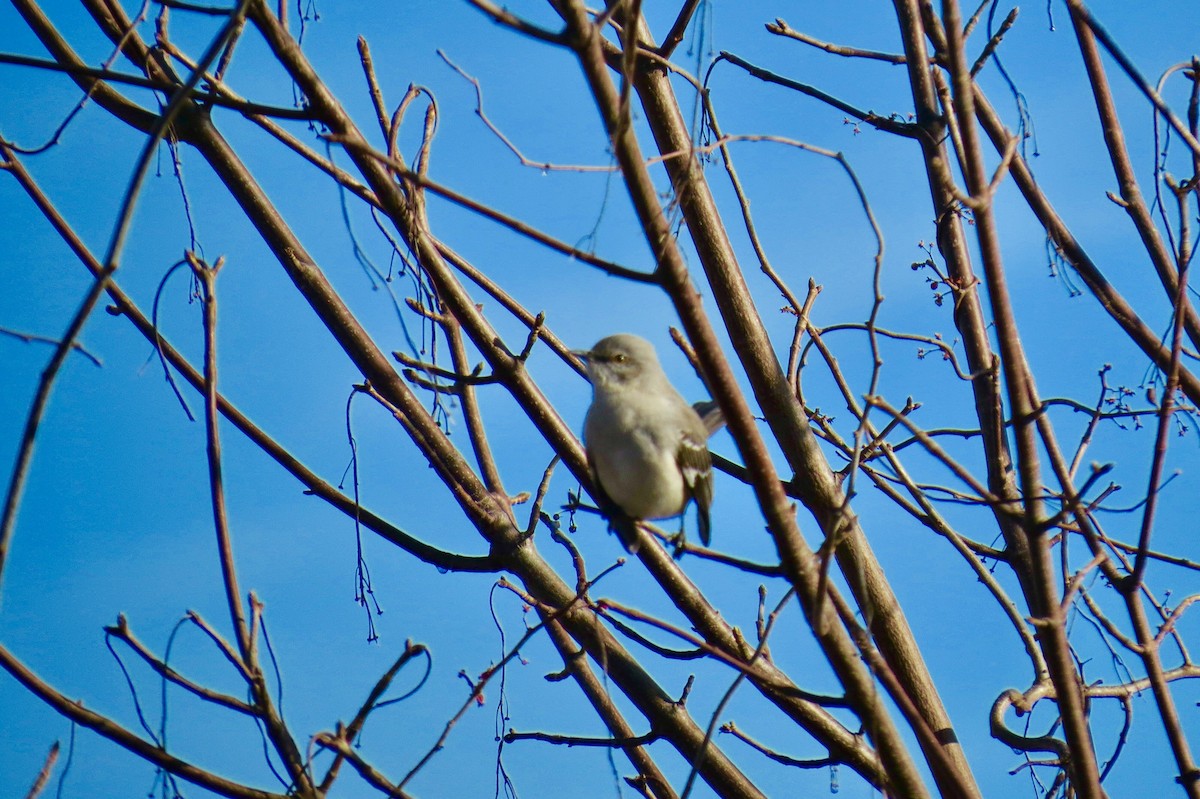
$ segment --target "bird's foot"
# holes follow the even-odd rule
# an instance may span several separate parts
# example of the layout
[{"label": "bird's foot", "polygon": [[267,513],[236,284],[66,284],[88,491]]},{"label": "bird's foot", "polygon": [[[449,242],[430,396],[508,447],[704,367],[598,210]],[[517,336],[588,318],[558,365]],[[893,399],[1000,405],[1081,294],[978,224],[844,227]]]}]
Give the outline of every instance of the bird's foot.
[{"label": "bird's foot", "polygon": [[667,542],[672,546],[672,555],[675,560],[681,559],[685,552],[687,547],[687,539],[685,531],[681,528],[677,533],[668,537]]}]

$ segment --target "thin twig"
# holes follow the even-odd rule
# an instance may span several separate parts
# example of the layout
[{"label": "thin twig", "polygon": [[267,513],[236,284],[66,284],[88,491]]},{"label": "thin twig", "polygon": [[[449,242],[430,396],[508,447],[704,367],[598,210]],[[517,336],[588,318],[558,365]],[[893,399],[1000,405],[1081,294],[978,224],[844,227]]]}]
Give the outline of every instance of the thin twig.
[{"label": "thin twig", "polygon": [[36,799],[48,783],[51,776],[60,751],[60,744],[56,740],[51,746],[40,770],[26,795],[25,799]]},{"label": "thin twig", "polygon": [[[61,341],[53,338],[0,327],[0,335],[6,335],[27,343],[39,343],[59,345]],[[98,367],[103,367],[102,361],[79,342],[75,341],[71,347],[85,357]]]},{"label": "thin twig", "polygon": [[864,111],[810,85],[784,77],[763,68],[759,67],[732,53],[721,51],[716,62],[725,61],[741,68],[758,79],[800,92],[835,108],[880,130],[910,138],[917,136],[919,128],[911,123],[898,121],[892,116],[882,116],[871,111]]},{"label": "thin twig", "polygon": [[781,18],[776,18],[774,22],[766,24],[766,30],[771,33],[793,39],[817,48],[829,53],[841,56],[883,61],[892,64],[906,64],[906,56],[902,54],[869,50],[837,45],[819,40],[790,27],[786,21]]},{"label": "thin twig", "polygon": [[[175,119],[190,102],[190,94],[198,83],[204,70],[218,55],[233,33],[239,19],[243,19],[250,0],[242,0],[238,8],[211,43],[200,61],[200,66],[176,92],[154,126],[142,149],[122,199],[101,270],[83,299],[42,375],[27,417],[5,499],[3,514],[0,518],[0,587],[11,538],[15,528],[17,513],[31,464],[35,440],[52,390],[62,366],[76,339],[108,285],[120,261],[126,240],[132,225],[133,213],[158,145]],[[0,142],[0,149],[6,163],[13,161],[11,149]]]}]

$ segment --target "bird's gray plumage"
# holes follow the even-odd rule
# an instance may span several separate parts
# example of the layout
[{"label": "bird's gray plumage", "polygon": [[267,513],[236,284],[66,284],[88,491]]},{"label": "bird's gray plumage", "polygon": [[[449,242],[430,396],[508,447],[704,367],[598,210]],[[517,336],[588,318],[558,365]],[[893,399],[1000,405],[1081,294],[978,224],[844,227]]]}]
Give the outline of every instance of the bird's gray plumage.
[{"label": "bird's gray plumage", "polygon": [[584,439],[594,480],[611,501],[632,519],[663,519],[681,515],[692,500],[697,504],[700,539],[707,546],[711,539],[710,510],[713,492],[711,461],[706,442],[710,431],[700,416],[671,385],[661,367],[653,346],[646,340],[628,333],[605,337],[590,350],[579,354],[585,359],[593,386],[593,399],[584,423]]}]

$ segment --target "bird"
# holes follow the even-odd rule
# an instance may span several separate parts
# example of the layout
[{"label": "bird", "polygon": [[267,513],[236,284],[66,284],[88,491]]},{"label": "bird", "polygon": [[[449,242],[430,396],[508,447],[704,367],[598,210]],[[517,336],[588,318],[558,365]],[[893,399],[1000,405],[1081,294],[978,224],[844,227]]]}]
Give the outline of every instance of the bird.
[{"label": "bird", "polygon": [[[682,516],[691,501],[697,505],[700,541],[707,547],[711,541],[710,511],[713,495],[712,461],[706,444],[710,429],[697,411],[687,403],[666,377],[652,343],[638,336],[624,333],[604,337],[589,350],[575,352],[585,363],[594,394],[584,422],[584,444],[593,481],[605,497],[631,520],[654,520]],[[630,529],[612,523],[627,550],[637,551],[637,538]],[[677,550],[683,539],[682,522]]]}]

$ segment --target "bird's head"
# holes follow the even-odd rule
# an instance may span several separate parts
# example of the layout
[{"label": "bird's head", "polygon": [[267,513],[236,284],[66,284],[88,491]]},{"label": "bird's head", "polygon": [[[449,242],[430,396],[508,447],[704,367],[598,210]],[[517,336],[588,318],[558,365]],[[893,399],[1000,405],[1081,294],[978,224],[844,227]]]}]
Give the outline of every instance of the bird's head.
[{"label": "bird's head", "polygon": [[656,353],[652,344],[643,338],[630,334],[615,334],[602,339],[589,350],[573,353],[585,361],[590,380],[596,387],[615,387],[632,383],[644,375],[657,373],[660,369]]}]

